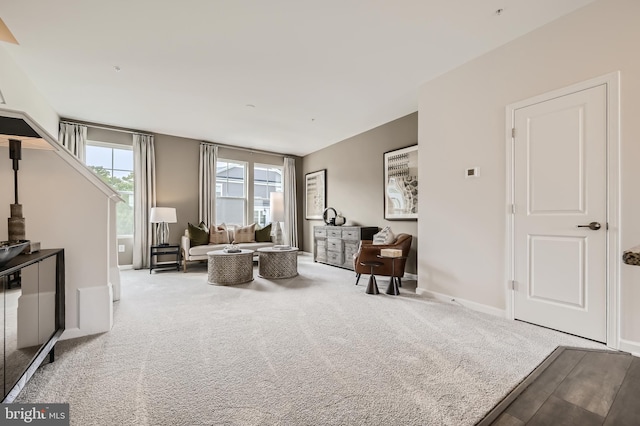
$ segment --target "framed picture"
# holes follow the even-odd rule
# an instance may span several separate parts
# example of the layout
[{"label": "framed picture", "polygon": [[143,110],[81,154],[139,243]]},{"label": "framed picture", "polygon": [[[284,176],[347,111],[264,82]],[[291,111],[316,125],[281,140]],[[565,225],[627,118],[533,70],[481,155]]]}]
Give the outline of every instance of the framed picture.
[{"label": "framed picture", "polygon": [[384,153],[384,218],[388,220],[418,220],[418,145],[413,145],[408,147]]},{"label": "framed picture", "polygon": [[306,197],[305,202],[306,206],[305,213],[305,219],[323,219],[323,212],[326,207],[326,169],[325,169],[309,173],[305,175],[305,193]]}]

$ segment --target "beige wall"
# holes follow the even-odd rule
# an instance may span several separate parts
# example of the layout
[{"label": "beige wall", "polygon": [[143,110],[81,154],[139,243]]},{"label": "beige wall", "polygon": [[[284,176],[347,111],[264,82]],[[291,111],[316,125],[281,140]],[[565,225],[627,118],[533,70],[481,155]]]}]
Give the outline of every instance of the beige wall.
[{"label": "beige wall", "polygon": [[[640,2],[633,0],[600,0],[481,57],[424,85],[419,92],[420,188],[420,237],[419,288],[444,294],[500,309],[506,309],[505,243],[506,233],[506,186],[505,107],[514,102],[619,70],[621,74],[622,170],[622,193],[620,239],[623,250],[640,243],[640,194],[635,183],[640,181],[640,143],[640,56],[635,53],[640,35]],[[623,339],[640,344],[640,268],[622,265],[621,326]],[[464,180],[464,168],[480,166],[480,178]]]},{"label": "beige wall", "polygon": [[88,127],[87,130],[87,139],[90,141],[107,142],[113,144],[124,145],[132,148],[133,142],[133,137],[131,133],[127,132],[105,129],[100,128]]},{"label": "beige wall", "polygon": [[[416,273],[417,236],[418,232],[417,221],[388,221],[384,219],[383,164],[383,154],[388,151],[416,144],[418,139],[418,113],[413,113],[303,157],[303,174],[323,169],[327,170],[326,177],[327,207],[332,207],[343,214],[347,220],[359,225],[383,227],[389,225],[394,233],[407,233],[414,236],[412,251],[405,270],[410,273]],[[323,220],[304,220],[304,251],[313,252],[313,226],[324,225]],[[304,187],[304,177],[301,177],[300,186]],[[305,214],[303,206],[300,211],[303,219]],[[418,177],[422,187],[423,176]]]},{"label": "beige wall", "polygon": [[172,136],[164,135],[155,135],[154,144],[156,159],[156,205],[162,207],[176,207],[177,223],[169,224],[170,236],[170,243],[178,245],[188,223],[198,223],[198,185],[199,147],[200,141]]}]

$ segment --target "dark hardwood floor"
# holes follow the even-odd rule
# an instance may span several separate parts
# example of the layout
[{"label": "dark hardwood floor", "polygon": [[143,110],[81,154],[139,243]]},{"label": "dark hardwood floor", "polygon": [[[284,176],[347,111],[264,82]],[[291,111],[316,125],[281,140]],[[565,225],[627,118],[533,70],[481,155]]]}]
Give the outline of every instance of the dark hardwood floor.
[{"label": "dark hardwood floor", "polygon": [[599,425],[613,426],[640,425],[640,359],[627,353],[575,348],[559,347],[526,379],[485,417],[478,425],[512,426],[533,425],[578,425],[582,426]]}]

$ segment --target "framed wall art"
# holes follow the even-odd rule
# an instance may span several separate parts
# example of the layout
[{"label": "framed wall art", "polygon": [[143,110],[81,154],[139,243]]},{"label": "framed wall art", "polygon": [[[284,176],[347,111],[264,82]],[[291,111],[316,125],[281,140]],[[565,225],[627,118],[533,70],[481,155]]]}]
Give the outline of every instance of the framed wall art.
[{"label": "framed wall art", "polygon": [[305,219],[323,219],[323,212],[326,207],[326,169],[325,169],[309,173],[305,175]]},{"label": "framed wall art", "polygon": [[384,153],[384,218],[388,220],[418,220],[418,145],[413,145],[408,147]]}]

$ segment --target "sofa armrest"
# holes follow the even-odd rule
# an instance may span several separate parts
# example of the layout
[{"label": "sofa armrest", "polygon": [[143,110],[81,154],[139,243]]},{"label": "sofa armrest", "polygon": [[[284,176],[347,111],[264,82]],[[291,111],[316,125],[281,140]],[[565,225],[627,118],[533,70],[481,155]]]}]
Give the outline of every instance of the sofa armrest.
[{"label": "sofa armrest", "polygon": [[182,234],[181,239],[181,247],[183,259],[188,260],[189,260],[190,240],[188,236]]}]

